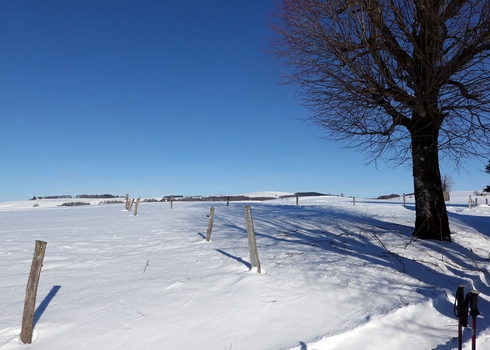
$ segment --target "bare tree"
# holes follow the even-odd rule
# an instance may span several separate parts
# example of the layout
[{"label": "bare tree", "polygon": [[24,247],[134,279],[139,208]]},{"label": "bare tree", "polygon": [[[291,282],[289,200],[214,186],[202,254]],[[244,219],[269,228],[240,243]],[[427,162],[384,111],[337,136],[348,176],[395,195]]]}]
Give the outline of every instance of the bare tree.
[{"label": "bare tree", "polygon": [[448,219],[442,191],[439,156],[448,157],[458,167],[466,156],[479,156],[484,148],[490,146],[489,102],[490,78],[488,67],[490,44],[490,2],[466,0],[279,0],[272,25],[277,35],[272,40],[273,52],[286,64],[287,70],[285,74],[288,83],[299,87],[299,96],[312,113],[311,121],[325,130],[327,139],[347,141],[346,147],[356,147],[367,153],[370,160],[375,162],[380,159],[393,161],[394,165],[411,164],[413,173],[416,204],[415,236],[426,239],[451,240]]},{"label": "bare tree", "polygon": [[452,187],[454,184],[454,182],[451,176],[449,175],[443,175],[441,179],[442,184],[442,188],[443,192],[451,192],[452,188]]}]

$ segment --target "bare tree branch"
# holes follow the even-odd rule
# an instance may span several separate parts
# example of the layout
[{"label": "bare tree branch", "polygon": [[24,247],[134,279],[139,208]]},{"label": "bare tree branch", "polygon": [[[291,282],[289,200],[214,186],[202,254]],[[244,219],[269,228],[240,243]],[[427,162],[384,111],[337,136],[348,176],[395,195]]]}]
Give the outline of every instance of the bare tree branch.
[{"label": "bare tree branch", "polygon": [[487,154],[490,146],[490,75],[488,67],[490,63],[490,0],[278,0],[278,10],[272,26],[277,34],[272,40],[274,54],[287,65],[286,82],[298,87],[298,96],[311,112],[310,121],[324,130],[326,137],[366,153],[370,163],[384,159],[396,165],[411,162],[416,202],[416,215],[415,234],[420,237],[450,240],[449,227],[442,191],[439,156],[446,157],[458,168],[467,157],[480,157]]}]

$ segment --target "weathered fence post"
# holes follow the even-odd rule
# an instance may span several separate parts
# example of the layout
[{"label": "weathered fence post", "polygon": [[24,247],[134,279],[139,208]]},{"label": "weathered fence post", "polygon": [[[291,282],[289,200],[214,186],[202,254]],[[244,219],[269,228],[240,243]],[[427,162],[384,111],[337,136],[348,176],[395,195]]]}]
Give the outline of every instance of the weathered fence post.
[{"label": "weathered fence post", "polygon": [[406,206],[406,196],[404,192],[403,195],[403,206]]},{"label": "weathered fence post", "polygon": [[255,235],[253,222],[251,210],[250,206],[245,206],[244,208],[246,224],[248,240],[250,255],[251,267],[257,267],[257,273],[261,273],[260,261],[259,260],[257,248]]},{"label": "weathered fence post", "polygon": [[170,199],[170,208],[173,209],[173,194]]},{"label": "weathered fence post", "polygon": [[35,309],[36,298],[38,285],[46,247],[47,242],[36,240],[34,253],[27,285],[26,290],[25,302],[24,306],[20,339],[24,344],[28,344],[32,343],[33,321]]},{"label": "weathered fence post", "polygon": [[470,209],[472,205],[472,197],[473,196],[469,195],[468,208]]},{"label": "weathered fence post", "polygon": [[230,196],[227,196],[227,206],[229,206]]},{"label": "weathered fence post", "polygon": [[354,196],[353,198],[353,203],[354,207],[356,203],[356,200]]},{"label": "weathered fence post", "polygon": [[125,207],[128,212],[129,210],[129,194],[126,194],[125,203]]},{"label": "weathered fence post", "polygon": [[211,235],[213,226],[213,222],[214,216],[215,207],[211,207],[210,210],[209,219],[209,223],[207,231],[206,239],[209,243]]},{"label": "weathered fence post", "polygon": [[128,210],[128,211],[132,211],[131,210],[135,201],[134,197],[130,202],[130,204]]},{"label": "weathered fence post", "polygon": [[296,206],[300,205],[299,204],[299,195],[297,192],[296,197]]},{"label": "weathered fence post", "polygon": [[448,201],[446,202],[450,201],[450,193],[447,191],[443,191],[443,193],[444,201]]},{"label": "weathered fence post", "polygon": [[134,212],[134,216],[137,216],[137,212],[138,206],[140,202],[140,196],[136,201]]}]

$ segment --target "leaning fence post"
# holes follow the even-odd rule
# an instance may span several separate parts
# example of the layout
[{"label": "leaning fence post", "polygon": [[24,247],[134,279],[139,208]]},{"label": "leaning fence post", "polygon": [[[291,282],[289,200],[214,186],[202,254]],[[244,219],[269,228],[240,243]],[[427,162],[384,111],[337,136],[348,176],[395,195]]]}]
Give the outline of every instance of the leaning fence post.
[{"label": "leaning fence post", "polygon": [[137,216],[137,212],[138,206],[140,202],[140,196],[136,201],[134,212],[134,216]]},{"label": "leaning fence post", "polygon": [[259,260],[257,248],[255,235],[253,222],[251,210],[250,206],[245,206],[244,208],[246,224],[248,240],[250,255],[251,267],[257,267],[257,273],[261,273],[260,261]]},{"label": "leaning fence post", "polygon": [[47,242],[36,240],[34,253],[27,285],[26,290],[25,302],[24,306],[20,339],[24,344],[28,344],[32,343],[33,322],[37,291],[41,270],[43,263],[44,255]]},{"label": "leaning fence post", "polygon": [[209,219],[209,223],[207,231],[206,239],[209,243],[211,235],[213,226],[213,222],[214,216],[215,207],[211,207],[210,210]]}]

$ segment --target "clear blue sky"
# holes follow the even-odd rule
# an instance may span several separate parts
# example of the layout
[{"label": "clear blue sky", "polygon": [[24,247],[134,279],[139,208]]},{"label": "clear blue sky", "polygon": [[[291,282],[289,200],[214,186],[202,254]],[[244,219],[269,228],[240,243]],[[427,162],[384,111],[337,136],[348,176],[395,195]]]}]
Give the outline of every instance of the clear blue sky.
[{"label": "clear blue sky", "polygon": [[[409,192],[413,189],[410,169],[366,166],[364,156],[321,139],[322,131],[303,122],[309,113],[294,98],[293,88],[280,85],[279,63],[265,52],[269,30],[266,18],[274,8],[270,0],[183,0],[179,1],[157,0],[134,1],[122,0],[1,0],[0,5],[0,201],[21,200],[35,196],[109,193],[119,195],[141,196],[234,194],[265,190],[288,191],[311,191],[369,197],[385,194]],[[449,173],[455,181],[454,189],[470,190],[481,189],[490,182],[490,177],[482,172],[483,165],[476,163],[467,165],[470,173]]]}]

